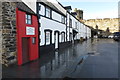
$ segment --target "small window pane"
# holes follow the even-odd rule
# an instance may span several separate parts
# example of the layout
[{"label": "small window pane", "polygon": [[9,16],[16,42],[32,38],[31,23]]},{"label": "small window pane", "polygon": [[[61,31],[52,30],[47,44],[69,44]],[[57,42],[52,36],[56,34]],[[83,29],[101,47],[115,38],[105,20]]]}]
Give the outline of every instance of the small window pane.
[{"label": "small window pane", "polygon": [[36,38],[34,36],[32,39],[32,44],[35,44],[36,42]]},{"label": "small window pane", "polygon": [[26,15],[26,20],[27,18],[27,13]]},{"label": "small window pane", "polygon": [[31,19],[31,15],[28,15],[28,19]]},{"label": "small window pane", "polygon": [[50,44],[50,32],[46,32],[46,43],[49,44]]},{"label": "small window pane", "polygon": [[48,8],[46,8],[46,17],[50,18],[50,9]]},{"label": "small window pane", "polygon": [[31,24],[31,20],[28,20],[28,24]]},{"label": "small window pane", "polygon": [[32,19],[31,15],[26,14],[26,24],[32,24]]}]

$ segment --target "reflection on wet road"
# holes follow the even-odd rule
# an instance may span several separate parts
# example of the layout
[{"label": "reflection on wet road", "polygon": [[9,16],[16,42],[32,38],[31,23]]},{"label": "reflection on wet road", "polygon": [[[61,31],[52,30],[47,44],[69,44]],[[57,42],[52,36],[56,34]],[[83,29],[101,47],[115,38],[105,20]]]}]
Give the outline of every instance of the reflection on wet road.
[{"label": "reflection on wet road", "polygon": [[[42,55],[41,56],[39,60],[32,62],[26,64],[22,66],[12,66],[8,68],[3,67],[3,77],[12,78],[12,77],[21,78],[19,77],[24,78],[62,78],[68,75],[73,75],[75,74],[70,74],[75,71],[76,66],[80,64],[80,62],[84,56],[85,57],[89,52],[95,52],[99,51],[98,46],[98,42],[99,44],[104,43],[106,43],[106,40],[99,40],[101,41],[94,39],[96,40],[88,40],[82,43],[78,43],[70,46],[62,50],[54,52],[46,53]],[[108,43],[116,43],[112,40],[107,40]],[[88,57],[87,55],[86,59]]]},{"label": "reflection on wet road", "polygon": [[46,61],[48,63],[44,63],[44,64],[40,66],[40,76],[43,78],[49,77],[50,78],[60,78],[64,76],[67,69],[68,70],[72,71],[73,69],[70,68],[76,68],[71,66],[71,65],[76,64],[73,66],[76,66],[79,61],[78,62],[78,58],[80,60],[79,58],[81,58],[87,54],[87,53],[92,51],[94,50],[95,52],[96,48],[97,47],[93,47],[96,45],[91,45],[91,40],[89,40],[82,43],[80,43],[70,46],[70,47],[65,49],[61,51],[55,52],[53,55],[55,56],[51,59],[45,59],[44,57],[46,57],[46,55],[43,57],[43,60],[41,58],[41,61],[45,60],[48,60],[48,62]]}]

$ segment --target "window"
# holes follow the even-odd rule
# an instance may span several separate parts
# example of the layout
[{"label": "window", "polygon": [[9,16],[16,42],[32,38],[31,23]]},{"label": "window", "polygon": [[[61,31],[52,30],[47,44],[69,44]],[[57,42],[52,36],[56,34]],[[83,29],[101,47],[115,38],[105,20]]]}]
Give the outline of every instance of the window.
[{"label": "window", "polygon": [[26,24],[32,24],[32,19],[31,15],[27,14],[26,15]]},{"label": "window", "polygon": [[70,19],[70,24],[69,22],[71,29],[72,27],[72,19]]},{"label": "window", "polygon": [[34,37],[32,37],[32,44],[35,44],[36,42],[36,38]]},{"label": "window", "polygon": [[50,32],[47,31],[46,34],[46,44],[50,44]]},{"label": "window", "polygon": [[51,12],[50,8],[46,7],[46,17],[50,18],[51,16]]},{"label": "window", "polygon": [[63,16],[61,16],[61,22],[64,23],[65,23],[65,17]]},{"label": "window", "polygon": [[75,27],[77,30],[77,26],[78,26],[76,21],[75,23]]}]

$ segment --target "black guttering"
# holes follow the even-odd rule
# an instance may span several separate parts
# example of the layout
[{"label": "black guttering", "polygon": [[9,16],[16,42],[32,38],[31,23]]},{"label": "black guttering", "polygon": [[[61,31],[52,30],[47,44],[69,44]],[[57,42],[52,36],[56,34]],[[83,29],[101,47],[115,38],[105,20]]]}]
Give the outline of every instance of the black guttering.
[{"label": "black guttering", "polygon": [[71,6],[66,6],[63,8],[72,10]]},{"label": "black guttering", "polygon": [[[41,33],[40,26],[41,28],[41,23],[39,21],[39,17],[37,13],[36,15],[37,15],[38,27],[38,46],[40,46],[39,44],[41,43],[41,38],[40,37]],[[38,9],[40,8],[37,7],[38,5],[37,3],[36,5],[36,12],[38,13]],[[40,52],[40,47],[39,47],[38,52]],[[40,58],[40,53],[39,56]]]}]

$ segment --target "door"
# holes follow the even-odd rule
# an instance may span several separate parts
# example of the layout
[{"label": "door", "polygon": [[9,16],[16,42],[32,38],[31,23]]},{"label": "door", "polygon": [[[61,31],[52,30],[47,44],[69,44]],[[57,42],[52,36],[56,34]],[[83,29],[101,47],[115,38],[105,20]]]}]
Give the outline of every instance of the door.
[{"label": "door", "polygon": [[22,60],[23,64],[27,62],[29,62],[29,38],[25,37],[27,38],[22,38]]},{"label": "door", "polygon": [[58,49],[59,41],[59,36],[57,32],[55,35],[55,49]]}]

